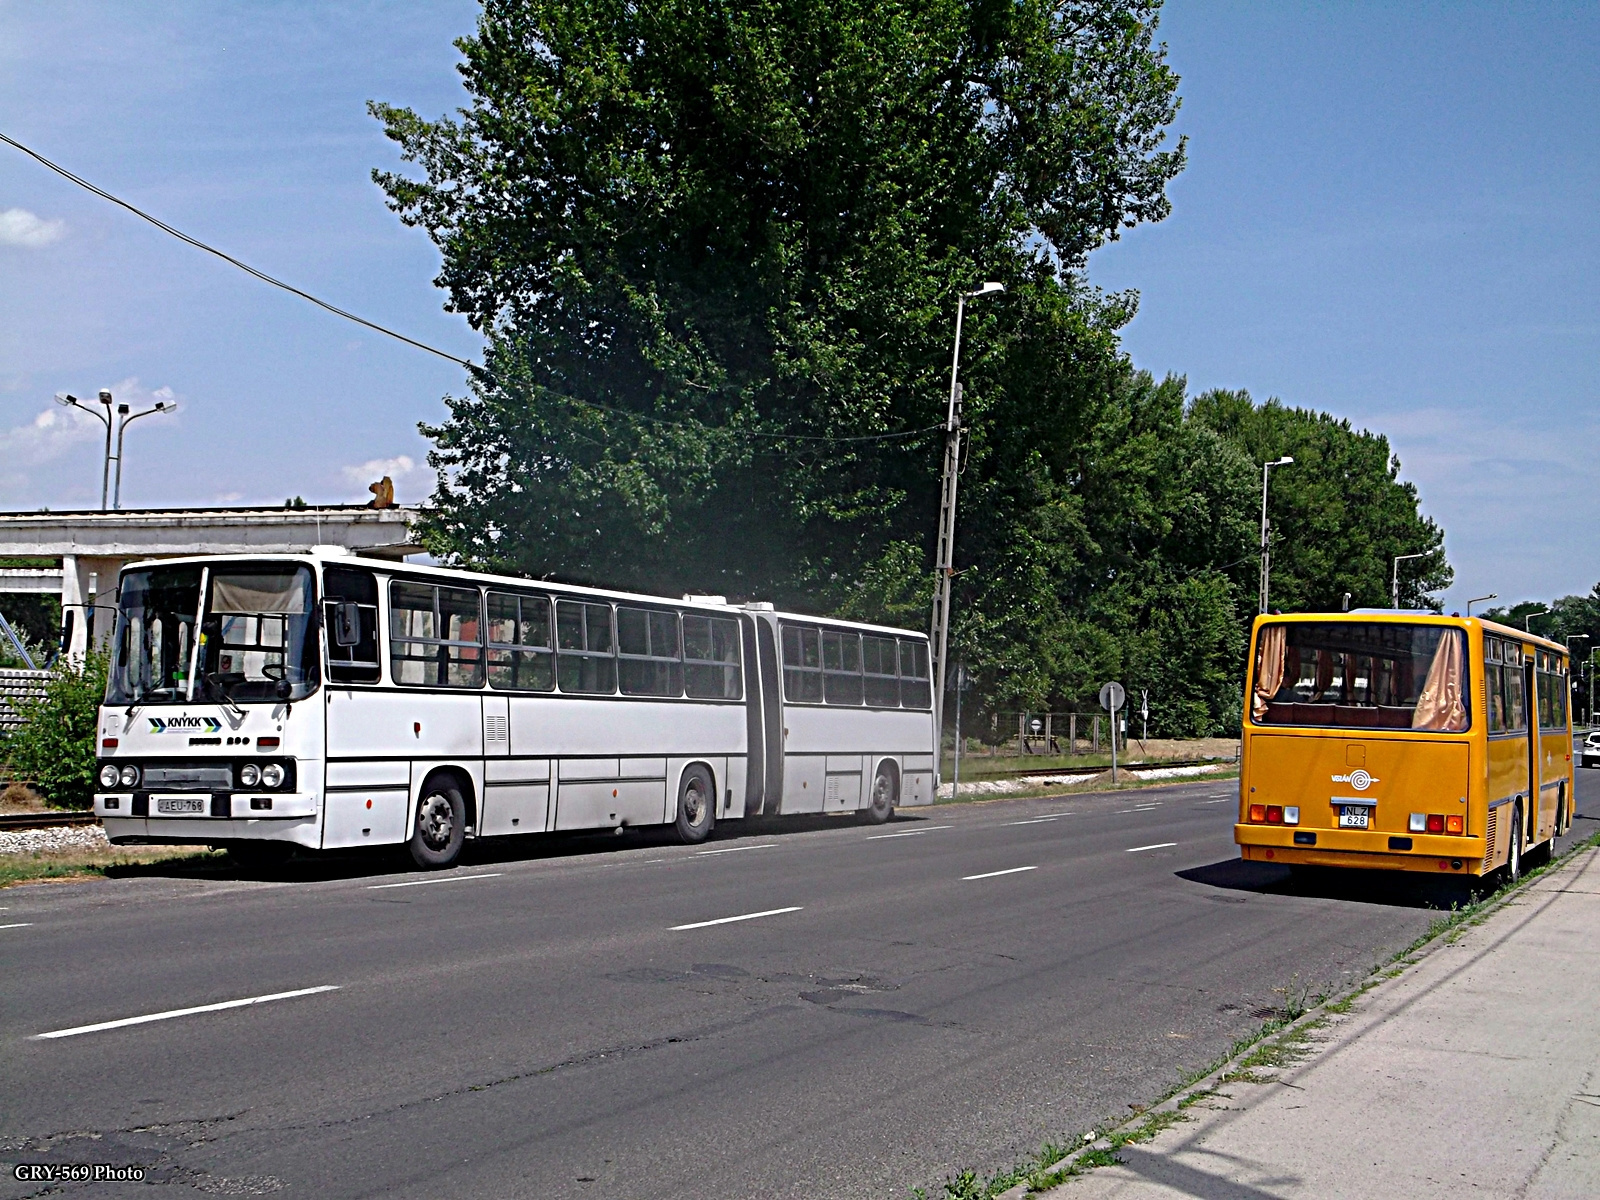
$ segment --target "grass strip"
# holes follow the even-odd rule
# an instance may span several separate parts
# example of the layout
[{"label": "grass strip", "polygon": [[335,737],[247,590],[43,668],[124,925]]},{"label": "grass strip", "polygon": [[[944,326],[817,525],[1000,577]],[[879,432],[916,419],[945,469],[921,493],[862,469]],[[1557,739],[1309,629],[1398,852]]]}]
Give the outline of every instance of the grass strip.
[{"label": "grass strip", "polygon": [[224,857],[223,852],[188,846],[152,846],[148,847],[112,847],[101,849],[71,849],[56,851],[20,852],[0,855],[0,888],[35,882],[66,881],[137,874],[144,868],[160,863],[169,866],[180,863],[197,865]]}]

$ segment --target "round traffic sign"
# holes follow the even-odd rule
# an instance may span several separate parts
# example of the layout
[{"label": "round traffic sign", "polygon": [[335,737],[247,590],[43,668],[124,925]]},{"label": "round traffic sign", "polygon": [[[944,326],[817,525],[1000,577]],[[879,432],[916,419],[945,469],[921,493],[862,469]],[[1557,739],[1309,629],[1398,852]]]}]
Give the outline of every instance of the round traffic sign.
[{"label": "round traffic sign", "polygon": [[1113,681],[1105,683],[1099,692],[1099,701],[1102,707],[1108,711],[1115,712],[1122,708],[1125,698],[1125,690],[1119,682]]}]

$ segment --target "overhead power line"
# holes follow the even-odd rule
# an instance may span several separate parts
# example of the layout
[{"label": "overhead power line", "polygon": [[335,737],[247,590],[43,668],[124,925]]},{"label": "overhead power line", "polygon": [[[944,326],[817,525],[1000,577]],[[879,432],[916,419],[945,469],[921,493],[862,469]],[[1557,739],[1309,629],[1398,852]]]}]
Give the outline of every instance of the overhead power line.
[{"label": "overhead power line", "polygon": [[143,219],[169,235],[218,258],[268,284],[286,291],[338,316],[427,352],[471,369],[476,366],[471,361],[424,343],[338,307],[288,283],[267,274],[232,256],[179,230],[128,202],[86,180],[1,132],[0,140],[16,148],[71,182]]},{"label": "overhead power line", "polygon": [[[0,141],[12,146],[69,181],[97,196],[122,208],[190,246],[212,255],[262,281],[307,301],[337,316],[404,343],[462,366],[476,373],[484,369],[471,361],[422,342],[341,308],[260,270],[223,251],[179,230],[127,201],[85,179],[0,131]],[[942,428],[942,424],[903,431],[845,437],[745,431],[740,435],[748,438],[830,443],[858,443],[904,439]],[[545,388],[539,389],[568,403],[618,415],[642,423],[731,434],[735,432],[698,422],[686,422],[652,416],[593,402]]]}]

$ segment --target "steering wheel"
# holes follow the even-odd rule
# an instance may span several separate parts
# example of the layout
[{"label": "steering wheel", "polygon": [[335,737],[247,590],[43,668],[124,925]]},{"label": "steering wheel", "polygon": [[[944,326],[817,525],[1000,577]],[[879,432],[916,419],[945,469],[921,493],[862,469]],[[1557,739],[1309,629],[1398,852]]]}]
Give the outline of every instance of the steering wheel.
[{"label": "steering wheel", "polygon": [[264,663],[260,669],[262,674],[266,679],[276,682],[281,682],[286,679],[287,669],[284,663]]}]

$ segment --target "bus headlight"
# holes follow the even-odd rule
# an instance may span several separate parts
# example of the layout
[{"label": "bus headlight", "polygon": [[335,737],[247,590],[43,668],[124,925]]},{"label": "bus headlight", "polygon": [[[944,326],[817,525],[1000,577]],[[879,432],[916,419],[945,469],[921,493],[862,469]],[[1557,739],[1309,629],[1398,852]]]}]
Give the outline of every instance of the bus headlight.
[{"label": "bus headlight", "polygon": [[268,764],[261,769],[260,779],[263,786],[269,788],[279,787],[283,782],[285,775],[283,767],[278,764]]},{"label": "bus headlight", "polygon": [[139,781],[139,769],[132,765],[124,765],[120,772],[120,783],[123,788],[128,789],[136,787]]},{"label": "bus headlight", "polygon": [[239,776],[241,785],[246,788],[255,788],[261,780],[262,772],[255,764],[246,764],[240,770]]},{"label": "bus headlight", "polygon": [[99,782],[103,790],[111,790],[117,787],[119,779],[119,770],[115,765],[109,763],[102,766],[98,774]]}]

